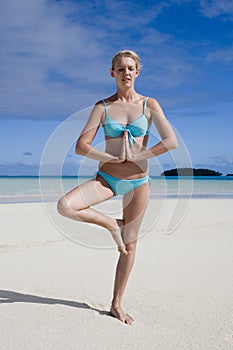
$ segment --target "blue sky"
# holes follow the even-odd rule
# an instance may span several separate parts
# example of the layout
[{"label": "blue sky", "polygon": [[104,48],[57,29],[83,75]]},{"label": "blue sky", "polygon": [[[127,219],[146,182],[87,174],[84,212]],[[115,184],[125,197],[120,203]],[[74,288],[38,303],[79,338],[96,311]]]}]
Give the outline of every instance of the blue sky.
[{"label": "blue sky", "polygon": [[[71,115],[94,104],[98,100],[115,92],[114,80],[108,75],[112,56],[121,49],[133,49],[141,56],[143,64],[142,72],[136,83],[136,88],[139,93],[156,98],[162,106],[169,120],[183,139],[189,151],[193,166],[214,169],[226,174],[233,171],[232,137],[233,123],[232,115],[233,105],[232,93],[233,89],[233,0],[197,0],[130,1],[92,0],[88,1],[54,0],[9,0],[1,3],[0,18],[0,39],[1,44],[0,85],[0,175],[37,175],[43,150],[53,131]],[[65,166],[66,174],[75,174],[83,159],[75,156],[72,146],[68,153]],[[77,138],[88,115],[77,113]],[[161,155],[159,161],[162,167],[169,168],[169,159]]]}]

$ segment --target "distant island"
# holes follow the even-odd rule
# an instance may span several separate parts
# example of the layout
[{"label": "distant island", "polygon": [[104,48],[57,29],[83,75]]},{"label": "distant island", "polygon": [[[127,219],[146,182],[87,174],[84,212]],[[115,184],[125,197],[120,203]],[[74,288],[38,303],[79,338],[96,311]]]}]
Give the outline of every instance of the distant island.
[{"label": "distant island", "polygon": [[[214,170],[198,168],[199,169],[193,168],[175,168],[173,169],[167,170],[161,173],[161,176],[222,176],[223,174],[219,172]],[[229,176],[231,176],[231,174],[226,175]]]}]

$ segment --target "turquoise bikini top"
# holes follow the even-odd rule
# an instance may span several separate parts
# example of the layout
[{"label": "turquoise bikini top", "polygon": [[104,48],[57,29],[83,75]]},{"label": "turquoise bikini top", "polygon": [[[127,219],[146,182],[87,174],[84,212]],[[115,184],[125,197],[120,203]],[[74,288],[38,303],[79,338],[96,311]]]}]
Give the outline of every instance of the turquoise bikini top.
[{"label": "turquoise bikini top", "polygon": [[103,102],[105,108],[106,118],[105,116],[104,131],[104,135],[110,137],[115,138],[119,136],[126,130],[128,131],[128,136],[130,145],[132,145],[136,141],[135,137],[141,137],[149,134],[149,130],[150,128],[149,124],[148,119],[145,114],[147,101],[148,101],[148,97],[144,100],[143,107],[143,114],[136,119],[132,123],[125,125],[116,121],[116,120],[112,118],[108,115],[107,106],[107,105],[104,99]]}]

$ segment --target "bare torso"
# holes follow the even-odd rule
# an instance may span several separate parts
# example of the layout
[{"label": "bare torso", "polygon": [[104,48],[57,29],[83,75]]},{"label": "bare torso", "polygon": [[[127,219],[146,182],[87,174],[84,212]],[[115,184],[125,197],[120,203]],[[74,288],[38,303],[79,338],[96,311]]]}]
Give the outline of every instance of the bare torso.
[{"label": "bare torso", "polygon": [[[136,163],[134,162],[125,160],[124,162],[120,163],[105,162],[105,163],[99,162],[99,168],[100,170],[115,177],[127,179],[131,179],[143,177],[147,175],[148,169],[148,164],[147,159]],[[143,96],[137,104],[113,102],[108,103],[108,115],[118,122],[124,125],[130,124],[143,114],[143,103],[145,99]],[[114,138],[105,136],[106,145],[105,146],[105,152],[117,157],[124,158],[123,153],[126,151],[122,133],[119,137]],[[136,142],[134,142],[130,147],[128,137],[126,134],[126,141],[127,145],[132,153],[135,154],[139,153],[146,147],[148,139],[148,135],[141,137],[135,137]],[[102,120],[102,124],[104,125],[106,116],[106,113],[104,109]],[[145,112],[148,121],[150,117],[146,111]]]}]

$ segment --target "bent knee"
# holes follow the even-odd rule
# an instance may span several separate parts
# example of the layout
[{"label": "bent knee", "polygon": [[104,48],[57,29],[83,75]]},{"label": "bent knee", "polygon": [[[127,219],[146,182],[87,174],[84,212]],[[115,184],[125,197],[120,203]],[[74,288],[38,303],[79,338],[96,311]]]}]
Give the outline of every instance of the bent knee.
[{"label": "bent knee", "polygon": [[69,211],[71,210],[71,208],[68,202],[68,201],[65,196],[61,198],[60,198],[57,203],[57,210],[59,214],[64,215]]},{"label": "bent knee", "polygon": [[78,206],[76,202],[75,204],[69,201],[66,196],[65,196],[58,200],[57,205],[57,210],[60,215],[77,220],[81,221],[85,221],[85,211],[82,210],[87,208],[86,207]]}]

